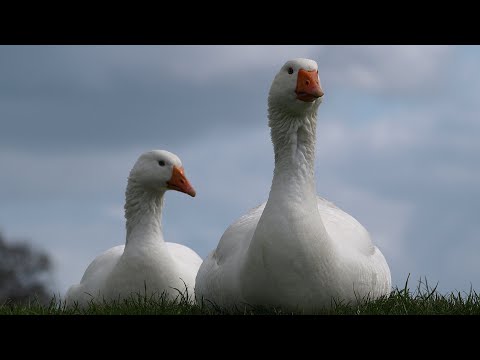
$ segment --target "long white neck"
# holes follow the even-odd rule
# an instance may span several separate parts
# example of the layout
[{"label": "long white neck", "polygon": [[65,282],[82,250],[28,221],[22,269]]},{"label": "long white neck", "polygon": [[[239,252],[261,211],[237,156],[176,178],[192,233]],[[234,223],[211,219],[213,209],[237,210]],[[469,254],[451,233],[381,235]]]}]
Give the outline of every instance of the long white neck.
[{"label": "long white neck", "polygon": [[129,178],[126,191],[125,213],[126,223],[126,246],[142,243],[151,242],[164,242],[162,230],[162,215],[164,192],[155,192],[146,190],[133,180]]},{"label": "long white neck", "polygon": [[[245,279],[253,280],[258,274],[250,273],[248,269],[254,269],[258,266],[263,266],[269,269],[270,274],[283,274],[287,265],[294,263],[309,263],[313,257],[331,253],[331,242],[324,225],[318,208],[314,172],[316,124],[316,110],[304,116],[288,114],[269,105],[269,122],[275,157],[275,167],[270,194],[251,241],[246,258],[245,273]],[[275,278],[278,282],[290,281],[286,279]],[[295,268],[295,271],[303,272],[302,268]]]},{"label": "long white neck", "polygon": [[274,148],[275,160],[275,166],[273,179],[269,197],[269,201],[282,201],[282,205],[294,206],[300,204],[302,209],[313,211],[317,205],[314,169],[315,153],[316,123],[316,111],[303,116],[286,114],[282,111],[275,108],[269,107],[269,122],[271,129],[271,137]]}]

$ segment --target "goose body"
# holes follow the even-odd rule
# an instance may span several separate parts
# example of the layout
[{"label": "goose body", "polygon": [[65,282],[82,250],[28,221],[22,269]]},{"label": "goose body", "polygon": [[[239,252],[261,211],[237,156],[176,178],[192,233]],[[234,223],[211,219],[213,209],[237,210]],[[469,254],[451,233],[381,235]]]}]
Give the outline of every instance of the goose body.
[{"label": "goose body", "polygon": [[391,286],[390,270],[382,253],[372,242],[366,229],[354,218],[323,198],[317,196],[314,172],[314,162],[317,110],[323,94],[319,81],[317,64],[313,60],[295,59],[287,62],[276,76],[271,87],[268,100],[269,122],[275,157],[275,169],[270,192],[267,202],[251,210],[227,228],[217,247],[202,264],[197,275],[195,292],[198,301],[210,301],[226,308],[248,304],[252,305],[273,306],[310,312],[333,305],[333,301],[355,301],[367,297],[373,299],[389,293]]},{"label": "goose body", "polygon": [[180,244],[165,242],[162,230],[161,217],[165,192],[170,189],[180,191],[195,197],[195,192],[186,178],[179,158],[172,153],[162,150],[154,150],[141,155],[130,173],[126,193],[125,213],[127,234],[126,244],[113,247],[96,257],[86,270],[79,284],[71,286],[66,295],[67,306],[78,305],[84,307],[91,301],[103,301],[120,300],[139,294],[143,296],[159,296],[164,294],[171,299],[177,298],[180,294],[185,295],[186,290],[192,299],[196,275],[202,260],[193,250]]}]

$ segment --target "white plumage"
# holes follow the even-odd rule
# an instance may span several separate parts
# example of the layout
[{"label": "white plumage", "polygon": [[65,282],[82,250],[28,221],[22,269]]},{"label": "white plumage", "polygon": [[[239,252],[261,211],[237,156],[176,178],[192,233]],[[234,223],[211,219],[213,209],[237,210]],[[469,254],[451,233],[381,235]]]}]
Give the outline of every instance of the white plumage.
[{"label": "white plumage", "polygon": [[137,294],[149,296],[154,295],[158,296],[165,292],[168,298],[174,299],[187,290],[189,295],[193,300],[194,294],[195,278],[202,260],[194,251],[183,245],[165,242],[163,237],[161,217],[165,192],[170,189],[181,191],[195,197],[195,192],[185,176],[180,159],[170,152],[162,150],[154,150],[141,155],[130,172],[126,193],[125,213],[127,234],[126,244],[113,247],[95,258],[86,270],[79,284],[71,286],[66,295],[67,307],[76,304],[84,308],[90,301],[121,300]]},{"label": "white plumage", "polygon": [[367,297],[374,298],[388,294],[391,289],[391,277],[389,268],[380,250],[374,246],[366,229],[355,219],[326,200],[317,196],[314,172],[315,145],[317,110],[323,96],[316,62],[308,59],[294,59],[286,63],[276,76],[271,86],[268,101],[269,123],[275,156],[275,169],[268,201],[252,210],[231,225],[224,233],[217,247],[201,265],[196,280],[196,301],[210,301],[224,307],[247,304],[254,305],[275,306],[309,312],[330,306],[333,300],[353,301]]}]

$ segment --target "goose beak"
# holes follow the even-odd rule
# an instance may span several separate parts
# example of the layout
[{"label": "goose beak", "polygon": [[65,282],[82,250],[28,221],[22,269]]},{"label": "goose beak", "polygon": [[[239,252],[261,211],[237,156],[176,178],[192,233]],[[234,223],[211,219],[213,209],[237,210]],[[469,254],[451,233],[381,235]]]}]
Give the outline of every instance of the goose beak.
[{"label": "goose beak", "polygon": [[306,102],[312,102],[318,98],[324,95],[320,85],[318,75],[318,71],[315,70],[311,71],[307,71],[301,68],[298,72],[297,82],[297,86],[295,91],[297,95],[297,99]]},{"label": "goose beak", "polygon": [[182,192],[187,194],[193,197],[197,194],[185,176],[183,167],[173,166],[173,169],[171,179],[167,183],[167,187],[170,189]]}]

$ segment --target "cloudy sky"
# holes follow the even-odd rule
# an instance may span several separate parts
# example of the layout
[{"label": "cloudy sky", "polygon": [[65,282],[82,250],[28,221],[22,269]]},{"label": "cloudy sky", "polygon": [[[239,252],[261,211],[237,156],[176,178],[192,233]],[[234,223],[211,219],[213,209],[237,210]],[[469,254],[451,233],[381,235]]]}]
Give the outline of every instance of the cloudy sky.
[{"label": "cloudy sky", "polygon": [[318,115],[316,172],[317,192],[354,216],[366,227],[390,264],[394,285],[402,286],[410,272],[411,288],[424,276],[442,291],[480,289],[480,71],[480,46],[43,46],[0,46],[0,231],[9,239],[26,239],[50,253],[55,262],[55,292],[63,294],[72,283],[77,283],[96,254],[125,241],[123,206],[127,175],[139,154],[149,149],[166,149],[179,155],[198,196],[194,199],[178,192],[168,192],[164,212],[164,231],[166,240],[185,244],[205,257],[216,245],[226,227],[246,211],[267,199],[273,171],[273,153],[266,120],[268,90],[275,73],[289,58],[306,57],[317,60],[325,96]]}]

